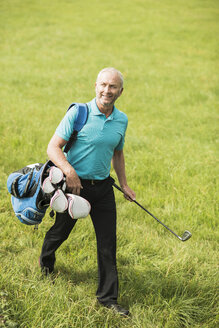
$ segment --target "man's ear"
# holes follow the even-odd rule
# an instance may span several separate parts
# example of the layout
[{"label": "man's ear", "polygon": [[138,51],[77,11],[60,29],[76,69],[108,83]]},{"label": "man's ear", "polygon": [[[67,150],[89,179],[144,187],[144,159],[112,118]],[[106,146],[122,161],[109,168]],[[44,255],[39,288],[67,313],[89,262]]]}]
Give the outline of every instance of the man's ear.
[{"label": "man's ear", "polygon": [[124,88],[121,88],[119,96],[121,96],[121,95],[123,92]]}]

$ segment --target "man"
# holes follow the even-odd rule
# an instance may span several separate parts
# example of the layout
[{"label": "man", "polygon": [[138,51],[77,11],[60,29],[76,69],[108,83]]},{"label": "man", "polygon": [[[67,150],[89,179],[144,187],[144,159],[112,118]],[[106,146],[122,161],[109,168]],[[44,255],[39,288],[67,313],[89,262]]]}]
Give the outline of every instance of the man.
[{"label": "man", "polygon": [[[106,68],[99,72],[95,85],[96,98],[88,103],[88,119],[82,130],[78,134],[77,139],[67,154],[67,159],[62,150],[71,135],[76,112],[74,107],[69,110],[59,125],[49,143],[47,151],[49,157],[52,162],[63,171],[66,176],[67,189],[73,194],[80,195],[89,201],[91,205],[91,210],[90,214],[95,230],[97,242],[98,266],[98,287],[96,295],[99,302],[108,308],[110,308],[122,315],[128,315],[129,311],[124,309],[117,304],[118,290],[118,280],[116,264],[116,209],[114,193],[112,185],[114,181],[109,177],[110,171],[111,159],[120,184],[126,198],[131,201],[135,199],[135,192],[131,190],[127,183],[125,171],[125,163],[123,151],[124,139],[128,120],[126,115],[118,110],[114,105],[115,101],[120,97],[123,91],[123,78],[121,73],[114,68]],[[55,257],[55,251],[68,237],[77,220],[73,220],[68,213],[57,213],[55,223],[47,233],[44,241],[40,258],[40,264],[43,271],[51,273],[54,269]]]}]

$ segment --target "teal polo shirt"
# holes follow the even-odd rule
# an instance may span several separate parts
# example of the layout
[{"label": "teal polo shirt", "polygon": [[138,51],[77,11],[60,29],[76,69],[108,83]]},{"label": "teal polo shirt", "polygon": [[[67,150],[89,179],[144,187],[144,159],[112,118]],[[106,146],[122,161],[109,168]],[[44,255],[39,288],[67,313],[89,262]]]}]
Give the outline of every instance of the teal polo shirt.
[{"label": "teal polo shirt", "polygon": [[[82,129],[78,134],[77,139],[67,154],[67,160],[74,168],[81,179],[91,179],[102,180],[108,177],[110,173],[111,161],[115,150],[122,150],[124,145],[125,137],[128,121],[127,115],[118,110],[115,106],[111,114],[107,119],[104,114],[100,112],[96,103],[96,99],[94,99],[88,103],[88,118],[86,123]],[[73,131],[74,120],[75,120],[77,110],[74,105],[66,114],[60,123],[56,130],[56,135],[67,141],[68,141]]]}]

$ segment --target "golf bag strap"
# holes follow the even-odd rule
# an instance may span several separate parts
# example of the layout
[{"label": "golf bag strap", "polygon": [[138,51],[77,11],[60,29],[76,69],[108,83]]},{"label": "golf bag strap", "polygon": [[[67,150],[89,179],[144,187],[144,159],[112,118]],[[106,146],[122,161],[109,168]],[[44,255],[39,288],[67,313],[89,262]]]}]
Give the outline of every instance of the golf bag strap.
[{"label": "golf bag strap", "polygon": [[75,141],[77,139],[77,135],[78,133],[83,127],[86,123],[88,116],[88,106],[87,104],[77,103],[72,103],[69,107],[67,111],[72,107],[76,105],[77,111],[76,117],[74,122],[73,131],[66,145],[65,144],[64,152],[67,153],[70,149],[72,145]]}]

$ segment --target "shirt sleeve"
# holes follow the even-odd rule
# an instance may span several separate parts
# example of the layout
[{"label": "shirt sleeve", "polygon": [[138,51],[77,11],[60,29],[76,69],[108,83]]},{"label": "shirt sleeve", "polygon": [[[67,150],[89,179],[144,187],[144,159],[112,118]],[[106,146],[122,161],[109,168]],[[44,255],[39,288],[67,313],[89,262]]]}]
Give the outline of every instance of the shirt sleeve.
[{"label": "shirt sleeve", "polygon": [[58,136],[67,141],[68,141],[73,131],[74,123],[77,113],[76,107],[74,106],[68,110],[63,119],[62,119],[55,132]]}]

